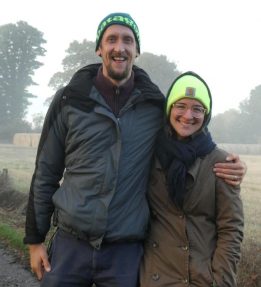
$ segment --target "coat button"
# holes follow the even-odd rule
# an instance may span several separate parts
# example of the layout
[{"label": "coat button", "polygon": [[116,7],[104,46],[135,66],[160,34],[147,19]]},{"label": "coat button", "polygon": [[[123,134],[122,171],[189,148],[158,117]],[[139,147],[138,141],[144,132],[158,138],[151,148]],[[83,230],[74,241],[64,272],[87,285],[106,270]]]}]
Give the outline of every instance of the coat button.
[{"label": "coat button", "polygon": [[157,248],[158,247],[158,243],[154,241],[152,244],[153,249],[154,248]]},{"label": "coat button", "polygon": [[180,214],[179,217],[181,219],[185,218],[184,217],[184,214]]},{"label": "coat button", "polygon": [[160,277],[158,273],[154,273],[152,276],[152,278],[155,282],[156,281],[160,279]]},{"label": "coat button", "polygon": [[184,246],[181,248],[185,251],[187,251],[189,249],[188,246]]},{"label": "coat button", "polygon": [[188,278],[187,280],[186,278],[182,281],[186,284],[188,284],[189,280],[188,282]]}]

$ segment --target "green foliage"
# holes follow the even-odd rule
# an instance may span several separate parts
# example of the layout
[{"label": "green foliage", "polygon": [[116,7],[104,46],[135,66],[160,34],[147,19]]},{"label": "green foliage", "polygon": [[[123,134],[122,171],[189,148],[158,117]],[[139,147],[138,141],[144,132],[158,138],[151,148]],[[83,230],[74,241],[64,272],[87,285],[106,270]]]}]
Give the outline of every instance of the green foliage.
[{"label": "green foliage", "polygon": [[151,53],[145,52],[140,55],[136,60],[136,64],[140,67],[144,69],[150,76],[153,82],[157,84],[163,93],[164,94],[166,95],[171,84],[174,80],[180,73],[177,69],[177,67],[175,63],[171,62],[168,61],[166,56],[162,55],[158,56]]},{"label": "green foliage", "polygon": [[26,247],[23,243],[23,233],[17,229],[10,226],[11,225],[4,224],[0,224],[0,239],[4,241],[9,247],[20,250],[20,251],[27,252],[27,248]]},{"label": "green foliage", "polygon": [[1,126],[5,126],[14,127],[19,124],[26,114],[27,108],[30,104],[29,98],[36,97],[28,91],[28,87],[37,84],[31,79],[34,74],[34,70],[38,68],[43,64],[37,60],[37,56],[44,56],[45,50],[41,45],[45,43],[42,33],[25,22],[20,21],[15,24],[8,24],[0,27],[0,109],[0,118]]}]

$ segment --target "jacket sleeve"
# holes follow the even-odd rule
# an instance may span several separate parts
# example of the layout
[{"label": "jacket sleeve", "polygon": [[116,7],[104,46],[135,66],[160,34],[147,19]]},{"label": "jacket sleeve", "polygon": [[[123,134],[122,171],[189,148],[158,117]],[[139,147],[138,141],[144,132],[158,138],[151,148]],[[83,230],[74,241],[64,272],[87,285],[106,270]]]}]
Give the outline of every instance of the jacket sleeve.
[{"label": "jacket sleeve", "polygon": [[64,112],[62,101],[63,90],[58,91],[53,100],[46,115],[37,153],[35,165],[35,170],[32,178],[26,215],[26,222],[24,244],[31,244],[44,242],[47,233],[50,227],[50,223],[54,208],[52,201],[52,196],[59,187],[59,183],[63,175],[64,170],[65,150],[66,127],[63,114]]},{"label": "jacket sleeve", "polygon": [[228,287],[237,286],[236,281],[237,266],[241,255],[241,245],[243,238],[243,231],[244,223],[243,208],[240,193],[240,187],[234,187],[227,184],[221,179],[217,179],[216,188],[216,208],[217,240],[217,244],[215,252],[213,256],[212,267],[214,278],[219,287],[227,286]]}]

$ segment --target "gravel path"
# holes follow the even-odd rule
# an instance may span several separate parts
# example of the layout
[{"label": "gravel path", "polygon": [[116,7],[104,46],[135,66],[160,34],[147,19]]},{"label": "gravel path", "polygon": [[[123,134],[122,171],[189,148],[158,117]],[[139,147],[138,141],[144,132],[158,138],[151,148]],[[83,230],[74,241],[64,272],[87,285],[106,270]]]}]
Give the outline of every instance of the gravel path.
[{"label": "gravel path", "polygon": [[39,282],[35,279],[30,272],[21,266],[14,256],[13,256],[2,248],[0,248],[0,287],[38,287],[40,286]]}]

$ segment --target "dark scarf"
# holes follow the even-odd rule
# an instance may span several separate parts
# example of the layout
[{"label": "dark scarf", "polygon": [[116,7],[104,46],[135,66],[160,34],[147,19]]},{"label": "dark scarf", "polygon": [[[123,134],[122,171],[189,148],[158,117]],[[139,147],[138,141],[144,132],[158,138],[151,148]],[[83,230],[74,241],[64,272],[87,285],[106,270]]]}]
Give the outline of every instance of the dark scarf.
[{"label": "dark scarf", "polygon": [[185,195],[186,191],[185,182],[188,169],[189,169],[198,157],[203,157],[211,152],[215,148],[216,144],[212,140],[211,135],[205,127],[205,130],[199,133],[191,138],[186,142],[178,140],[175,135],[168,135],[165,130],[161,132],[158,137],[157,142],[156,154],[163,168],[166,172],[167,184],[170,197],[176,205],[182,208]]}]

